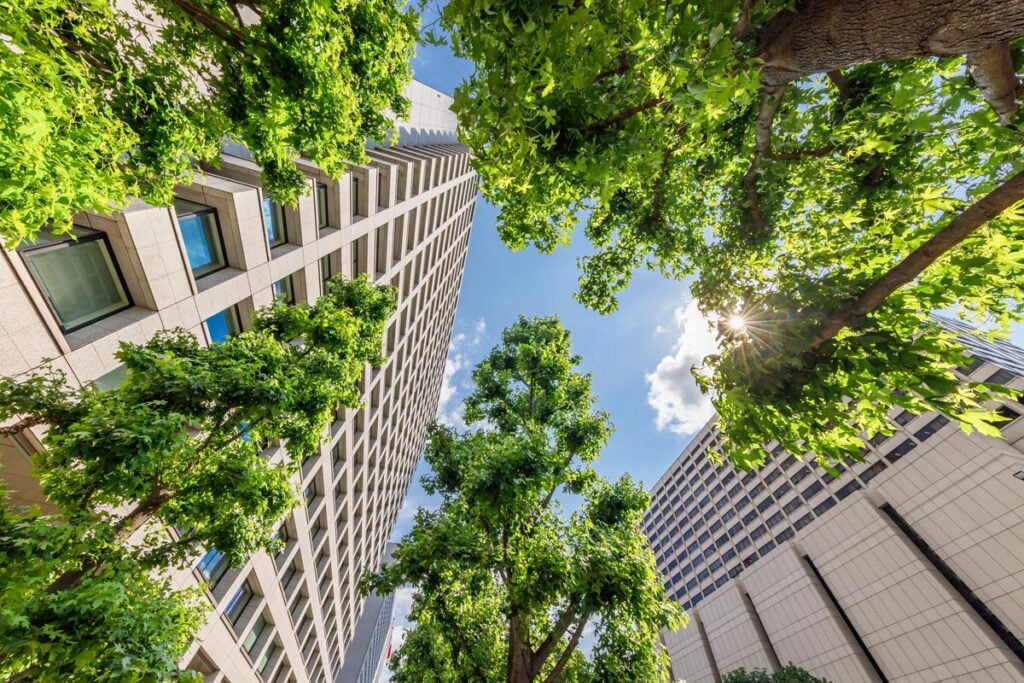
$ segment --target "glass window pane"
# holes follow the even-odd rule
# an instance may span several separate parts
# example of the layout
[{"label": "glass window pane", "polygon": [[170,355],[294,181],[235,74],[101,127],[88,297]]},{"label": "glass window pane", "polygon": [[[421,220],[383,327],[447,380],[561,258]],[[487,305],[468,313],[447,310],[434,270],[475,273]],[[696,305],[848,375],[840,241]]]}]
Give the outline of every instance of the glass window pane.
[{"label": "glass window pane", "polygon": [[273,283],[272,287],[275,299],[282,299],[287,304],[295,304],[295,298],[291,274]]},{"label": "glass window pane", "polygon": [[257,619],[254,625],[247,635],[243,642],[243,647],[247,652],[251,652],[255,644],[265,627],[266,622],[262,615],[257,618]]},{"label": "glass window pane", "polygon": [[25,251],[27,264],[41,290],[48,299],[65,330],[73,329],[130,306],[130,301],[119,278],[105,240],[96,238],[76,243],[68,241],[66,246]]},{"label": "glass window pane", "polygon": [[222,577],[227,570],[227,564],[222,553],[215,548],[211,548],[198,563],[197,568],[204,578],[212,583],[214,583]]},{"label": "glass window pane", "polygon": [[223,252],[222,240],[216,212],[207,207],[176,198],[174,202],[180,228],[191,268],[196,277],[201,277],[222,268],[226,265]]},{"label": "glass window pane", "polygon": [[332,271],[330,255],[321,257],[320,262],[321,279],[322,283],[321,293],[323,294],[327,292],[327,282],[333,273]]},{"label": "glass window pane", "polygon": [[316,207],[317,211],[318,227],[323,228],[328,227],[328,194],[326,184],[318,182],[316,184]]},{"label": "glass window pane", "polygon": [[267,196],[263,200],[263,207],[264,217],[268,240],[272,248],[286,242],[286,233],[283,206],[275,202]]},{"label": "glass window pane", "polygon": [[238,315],[236,307],[233,306],[212,316],[205,321],[209,335],[211,343],[221,343],[232,337],[237,336],[241,332]]}]

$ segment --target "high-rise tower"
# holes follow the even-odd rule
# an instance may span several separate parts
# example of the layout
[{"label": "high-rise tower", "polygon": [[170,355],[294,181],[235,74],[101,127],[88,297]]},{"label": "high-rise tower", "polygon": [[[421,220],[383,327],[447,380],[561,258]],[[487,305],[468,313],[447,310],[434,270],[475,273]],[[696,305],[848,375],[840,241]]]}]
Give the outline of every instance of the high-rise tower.
[{"label": "high-rise tower", "polygon": [[[367,368],[361,384],[366,408],[340,411],[317,452],[304,461],[299,477],[305,501],[280,526],[285,548],[275,556],[255,555],[242,567],[230,568],[214,548],[174,578],[179,585],[209,585],[210,616],[184,661],[212,681],[333,681],[341,668],[364,604],[356,588],[359,578],[379,565],[422,446],[427,423],[434,417],[465,262],[477,188],[467,149],[457,143],[450,97],[415,81],[406,92],[414,106],[395,146],[368,148],[369,165],[355,165],[340,179],[332,179],[311,163],[301,163],[310,190],[295,207],[277,205],[260,187],[259,171],[244,149],[225,145],[221,167],[197,175],[191,185],[179,187],[173,208],[158,208],[139,202],[109,216],[84,214],[75,218],[77,241],[44,233],[33,245],[2,252],[0,259],[0,373],[16,377],[49,359],[75,383],[117,384],[121,371],[113,355],[120,341],[143,342],[161,328],[184,327],[209,344],[245,329],[253,311],[281,295],[293,301],[315,301],[329,276],[367,273],[373,281],[397,286],[398,310],[388,325],[384,345],[389,360],[378,370]],[[3,475],[15,503],[46,503],[29,470],[29,455],[40,447],[37,435],[27,432],[0,442]],[[278,460],[285,454],[279,448],[266,456]]]},{"label": "high-rise tower", "polygon": [[[690,626],[664,635],[676,676],[692,683],[716,682],[735,668],[776,670],[790,661],[834,683],[937,681],[1024,681],[1024,419],[1020,397],[997,408],[1009,420],[1001,424],[1003,439],[965,432],[942,416],[892,410],[893,435],[876,437],[863,451],[863,461],[832,474],[815,465],[811,455],[801,461],[777,448],[763,470],[749,473],[712,465],[706,454],[718,437],[712,420],[696,436],[652,489],[652,505],[645,517],[645,530],[666,580],[666,591],[691,613]],[[1024,351],[1003,343],[989,344],[965,335],[974,363],[957,371],[964,377],[1024,388]]]}]

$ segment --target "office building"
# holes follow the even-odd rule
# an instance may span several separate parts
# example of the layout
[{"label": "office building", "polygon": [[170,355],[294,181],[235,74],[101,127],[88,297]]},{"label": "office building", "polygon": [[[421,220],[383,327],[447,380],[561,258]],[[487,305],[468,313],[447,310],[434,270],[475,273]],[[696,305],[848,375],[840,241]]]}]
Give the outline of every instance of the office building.
[{"label": "office building", "polygon": [[[1024,681],[1024,435],[1024,406],[1010,399],[997,409],[1010,420],[1001,424],[1003,439],[965,432],[938,414],[912,415],[898,408],[890,413],[896,432],[873,439],[863,452],[863,460],[830,475],[809,458],[800,460],[776,447],[767,465],[753,474],[711,464],[705,453],[718,439],[713,420],[701,430],[652,489],[652,504],[643,521],[669,594],[690,612],[689,627],[663,635],[675,676],[691,683],[715,682],[737,668],[775,670],[791,662],[835,683],[965,681]],[[957,371],[976,379],[1024,388],[1024,352],[1006,343],[987,343],[965,336],[974,363]]]},{"label": "office building", "polygon": [[[376,683],[381,680],[390,657],[391,651],[392,622],[395,598],[395,592],[383,596],[372,594],[366,597],[363,613],[355,627],[355,635],[347,653],[344,665],[335,683]],[[390,562],[392,553],[397,546],[391,542],[388,546],[384,559],[385,563]]]},{"label": "office building", "polygon": [[[327,277],[368,273],[373,281],[398,287],[398,310],[388,325],[384,345],[389,360],[378,370],[366,369],[362,382],[365,410],[342,409],[324,436],[319,452],[304,462],[296,483],[305,500],[280,526],[284,548],[276,556],[255,555],[242,567],[231,568],[213,548],[174,580],[181,585],[207,585],[211,614],[183,662],[213,681],[334,681],[341,670],[363,608],[356,582],[380,563],[423,444],[426,426],[435,414],[466,255],[477,187],[467,148],[457,144],[450,97],[416,82],[407,91],[414,106],[409,120],[400,123],[396,146],[372,146],[367,165],[353,165],[341,179],[330,178],[312,163],[300,162],[310,190],[294,207],[277,205],[260,187],[259,171],[242,148],[225,144],[221,167],[198,174],[190,185],[179,187],[173,207],[153,207],[139,201],[112,215],[82,215],[75,218],[77,241],[44,232],[35,243],[0,252],[0,299],[4,312],[0,335],[0,373],[17,376],[51,360],[72,382],[114,386],[121,375],[114,353],[121,341],[144,342],[161,328],[184,327],[208,344],[245,329],[253,311],[281,295],[287,300],[311,302],[321,294]],[[37,434],[27,432],[0,442],[3,472],[14,503],[46,503],[29,470],[29,455],[40,447]],[[267,456],[276,461],[285,456],[279,447]]]}]

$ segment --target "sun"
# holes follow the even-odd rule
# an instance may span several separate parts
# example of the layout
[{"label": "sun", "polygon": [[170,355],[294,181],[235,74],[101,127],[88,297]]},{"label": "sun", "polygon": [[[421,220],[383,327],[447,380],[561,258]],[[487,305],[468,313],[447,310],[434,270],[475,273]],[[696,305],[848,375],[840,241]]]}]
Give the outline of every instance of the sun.
[{"label": "sun", "polygon": [[727,323],[728,327],[734,331],[741,332],[745,330],[747,326],[747,320],[741,315],[736,314],[728,318]]}]

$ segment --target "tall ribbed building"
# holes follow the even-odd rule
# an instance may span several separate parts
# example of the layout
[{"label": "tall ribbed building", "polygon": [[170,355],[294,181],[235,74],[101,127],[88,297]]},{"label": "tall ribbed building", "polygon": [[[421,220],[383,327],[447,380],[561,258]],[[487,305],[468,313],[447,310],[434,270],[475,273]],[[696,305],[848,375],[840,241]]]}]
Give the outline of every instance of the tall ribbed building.
[{"label": "tall ribbed building", "polygon": [[[966,681],[1005,682],[1024,680],[1024,421],[1020,396],[996,408],[1009,420],[1001,424],[1003,439],[965,432],[936,413],[915,416],[896,408],[890,413],[895,433],[874,438],[863,452],[863,460],[831,474],[814,464],[812,455],[800,460],[776,446],[765,468],[751,473],[713,465],[706,455],[718,438],[713,419],[696,436],[653,488],[644,528],[666,581],[666,591],[692,615],[688,628],[663,634],[675,676],[691,683],[715,683],[737,668],[776,670],[790,661],[834,683]],[[965,335],[974,363],[957,371],[974,379],[1024,388],[1024,351],[1004,343],[989,344]]]},{"label": "tall ribbed building", "polygon": [[[210,616],[183,662],[213,681],[335,681],[341,670],[364,605],[356,586],[361,575],[378,567],[422,447],[427,424],[435,415],[468,245],[478,181],[466,148],[457,143],[450,97],[415,81],[406,92],[413,104],[410,120],[400,123],[398,145],[368,148],[369,165],[353,165],[341,179],[330,178],[312,163],[301,163],[310,190],[295,207],[278,205],[261,190],[259,171],[245,150],[226,144],[219,167],[196,175],[191,185],[179,187],[172,208],[152,207],[140,201],[113,215],[80,215],[75,220],[77,240],[45,233],[33,244],[0,253],[0,373],[15,377],[50,360],[74,382],[114,386],[122,374],[114,353],[121,341],[144,342],[162,328],[184,327],[208,345],[247,328],[253,311],[282,295],[289,301],[315,301],[330,276],[364,274],[398,289],[398,310],[388,324],[384,343],[388,361],[378,370],[367,368],[361,383],[366,409],[339,411],[316,453],[304,461],[297,477],[305,501],[280,524],[284,549],[272,557],[263,553],[232,569],[214,548],[174,578],[178,586],[206,585]],[[36,433],[26,432],[0,442],[0,463],[13,503],[46,503],[30,471],[30,455],[41,447]],[[278,447],[267,456],[277,462],[285,453]]]}]

